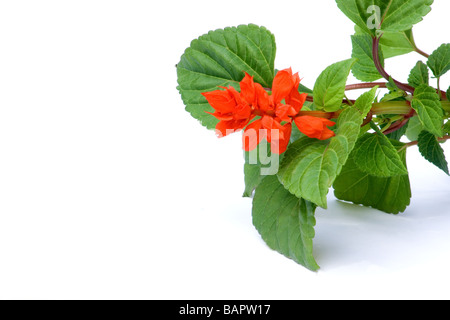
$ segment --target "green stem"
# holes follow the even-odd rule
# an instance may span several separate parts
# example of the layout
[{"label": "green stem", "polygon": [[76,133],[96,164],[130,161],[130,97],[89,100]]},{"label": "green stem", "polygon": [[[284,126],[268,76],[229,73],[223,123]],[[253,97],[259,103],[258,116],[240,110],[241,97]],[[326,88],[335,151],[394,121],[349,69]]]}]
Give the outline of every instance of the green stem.
[{"label": "green stem", "polygon": [[415,51],[421,55],[427,58],[429,58],[430,55],[421,50],[415,46]]},{"label": "green stem", "polygon": [[442,94],[442,91],[440,89],[440,78],[441,77],[437,78],[437,90],[441,100],[445,99],[444,98]]},{"label": "green stem", "polygon": [[344,94],[344,98],[348,101],[351,106],[355,105],[353,104],[355,103],[351,100]]},{"label": "green stem", "polygon": [[389,114],[391,114],[406,115],[410,113],[412,109],[410,105],[405,101],[390,101],[388,102],[374,103],[372,108],[371,111],[372,111],[374,115]]},{"label": "green stem", "polygon": [[376,124],[372,121],[370,123],[370,127],[374,130],[379,134],[381,134],[379,135],[383,134],[382,132]]}]

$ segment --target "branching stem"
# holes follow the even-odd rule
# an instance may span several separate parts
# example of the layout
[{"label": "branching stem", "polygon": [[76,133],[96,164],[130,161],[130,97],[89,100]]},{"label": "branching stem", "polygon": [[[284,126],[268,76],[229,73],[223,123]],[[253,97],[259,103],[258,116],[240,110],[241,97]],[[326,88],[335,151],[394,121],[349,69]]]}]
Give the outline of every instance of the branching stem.
[{"label": "branching stem", "polygon": [[374,37],[373,40],[373,52],[372,52],[375,65],[378,71],[383,77],[384,78],[389,81],[391,78],[394,82],[400,89],[413,94],[415,90],[413,87],[406,84],[400,82],[392,78],[386,71],[382,65],[379,54],[379,46],[380,38],[382,37]]}]

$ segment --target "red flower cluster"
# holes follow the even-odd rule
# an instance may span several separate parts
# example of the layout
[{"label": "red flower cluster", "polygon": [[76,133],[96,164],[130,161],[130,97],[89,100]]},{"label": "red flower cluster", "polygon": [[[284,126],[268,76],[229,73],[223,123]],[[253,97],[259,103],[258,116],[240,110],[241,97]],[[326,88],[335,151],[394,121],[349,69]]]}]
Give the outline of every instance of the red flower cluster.
[{"label": "red flower cluster", "polygon": [[[300,94],[298,90],[300,79],[297,72],[294,76],[290,68],[278,72],[274,79],[271,96],[260,84],[254,82],[253,77],[247,74],[240,83],[240,93],[232,87],[224,88],[215,91],[202,93],[216,112],[211,114],[221,121],[215,126],[219,136],[222,137],[245,128],[243,138],[245,151],[253,151],[264,138],[271,144],[271,152],[279,154],[284,153],[289,143],[292,130],[292,121],[294,121],[301,132],[310,137],[325,140],[334,136],[334,132],[326,127],[336,125],[331,120],[308,116],[298,116],[308,94]],[[252,122],[256,117],[260,118]]]}]

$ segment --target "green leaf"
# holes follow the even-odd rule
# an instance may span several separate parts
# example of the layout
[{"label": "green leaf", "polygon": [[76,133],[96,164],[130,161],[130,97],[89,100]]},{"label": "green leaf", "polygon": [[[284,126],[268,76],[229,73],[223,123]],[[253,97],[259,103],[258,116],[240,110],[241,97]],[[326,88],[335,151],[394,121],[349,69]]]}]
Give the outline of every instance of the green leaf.
[{"label": "green leaf", "polygon": [[435,77],[438,78],[442,77],[444,74],[450,70],[450,44],[442,44],[439,48],[432,53],[428,59],[428,65],[432,71]]},{"label": "green leaf", "polygon": [[370,91],[366,92],[363,94],[355,101],[354,106],[359,111],[363,118],[365,118],[372,108],[372,105],[375,99],[377,91],[379,87],[380,86],[375,86],[375,87],[370,90]]},{"label": "green leaf", "polygon": [[325,69],[319,76],[316,82],[313,90],[314,94],[314,103],[319,109],[323,109],[328,112],[333,112],[340,109],[345,92],[345,88],[348,76],[352,67],[356,61],[356,59],[349,59],[334,64]]},{"label": "green leaf", "polygon": [[401,90],[391,77],[389,77],[389,80],[387,84],[386,82],[386,87],[389,91],[381,100],[381,102],[383,102],[395,100],[401,97],[405,97],[408,95],[404,92],[406,91]]},{"label": "green leaf", "polygon": [[328,207],[326,198],[330,184],[334,179],[333,175],[337,175],[339,160],[335,150],[331,150],[327,149],[328,143],[304,137],[292,144],[285,153],[285,157],[278,174],[280,180],[289,191],[298,197],[301,197],[318,205],[324,208]]},{"label": "green leaf", "polygon": [[417,141],[420,133],[424,130],[424,129],[423,125],[418,116],[414,116],[414,117],[410,119],[408,123],[408,127],[406,131],[406,135],[410,141]]},{"label": "green leaf", "polygon": [[441,146],[436,137],[436,136],[424,130],[419,136],[418,140],[418,144],[419,150],[423,157],[430,162],[442,170],[448,175],[450,175],[447,162],[445,156],[444,151]]},{"label": "green leaf", "polygon": [[[411,195],[411,189],[408,175],[403,175],[385,178],[373,176],[366,172],[361,171],[354,161],[355,155],[353,152],[349,158],[341,173],[337,178],[333,185],[336,198],[344,201],[348,201],[377,209],[388,213],[397,214],[406,210],[410,203]],[[404,144],[396,141],[391,141],[400,152],[403,164],[406,166],[406,148],[403,148]]]},{"label": "green leaf", "polygon": [[304,93],[313,94],[313,90],[312,90],[308,88],[302,84],[300,82],[298,90],[300,93]]},{"label": "green leaf", "polygon": [[239,90],[239,83],[244,77],[246,71],[254,77],[255,81],[266,87],[271,87],[275,72],[274,64],[276,49],[274,36],[265,28],[254,25],[242,25],[237,27],[222,29],[210,32],[193,41],[190,46],[183,54],[177,66],[178,88],[187,111],[209,129],[214,129],[219,120],[206,112],[215,112],[201,93],[216,90],[221,86],[233,86]]},{"label": "green leaf", "polygon": [[386,59],[406,54],[415,51],[416,47],[412,31],[412,29],[404,31],[398,32],[385,32],[381,38],[380,43],[382,51]]},{"label": "green leaf", "polygon": [[290,145],[284,156],[278,175],[285,188],[298,197],[312,202],[324,208],[327,208],[327,194],[336,177],[340,172],[355,144],[360,132],[363,120],[369,111],[375,96],[377,87],[365,93],[358,99],[353,107],[349,107],[342,112],[338,118],[336,136],[326,141],[321,141],[306,137],[302,138]]},{"label": "green leaf", "polygon": [[442,106],[440,102],[440,98],[435,89],[429,86],[424,84],[417,87],[414,93],[414,97],[411,103],[412,108],[415,109],[422,124],[424,129],[435,135],[439,137],[443,137],[443,132],[442,128],[443,124],[443,111]]},{"label": "green leaf", "polygon": [[401,90],[395,82],[393,78],[391,77],[390,76],[387,84],[386,82],[386,87],[391,91],[399,91]]},{"label": "green leaf", "polygon": [[450,121],[446,122],[443,128],[444,132],[444,134],[449,134],[450,132]]},{"label": "green leaf", "polygon": [[248,164],[246,164],[248,163],[244,164],[244,172],[245,188],[244,192],[243,197],[252,197],[253,193],[253,192],[262,181],[265,177],[261,175],[261,170],[260,166]]},{"label": "green leaf", "polygon": [[[305,134],[304,134],[300,131],[296,125],[292,126],[292,128],[290,142],[292,143],[298,140],[303,137],[305,137]],[[302,110],[304,110],[303,107]]]},{"label": "green leaf", "polygon": [[[394,57],[412,52],[416,50],[415,40],[411,29],[406,31],[396,32],[384,32],[382,37],[380,39],[380,46],[383,53],[385,59]],[[355,31],[357,35],[368,34],[356,24]]]},{"label": "green leaf", "polygon": [[415,88],[420,86],[420,85],[424,84],[428,86],[429,84],[429,71],[427,65],[421,61],[418,61],[414,68],[412,69],[408,79],[408,83],[413,87]]},{"label": "green leaf", "polygon": [[280,160],[284,155],[272,154],[270,148],[270,144],[264,140],[252,151],[248,152],[244,152],[245,159],[244,170],[244,174],[245,188],[243,197],[252,197],[253,192],[265,177],[271,175],[276,175],[279,169]]},{"label": "green leaf", "polygon": [[338,6],[344,14],[363,30],[368,34],[376,35],[378,29],[384,32],[400,32],[410,30],[413,25],[423,20],[423,17],[431,11],[431,5],[434,0],[336,0]]},{"label": "green leaf", "polygon": [[[366,33],[361,35],[354,35],[351,37],[352,41],[352,58],[358,59],[352,68],[352,72],[355,77],[359,80],[369,82],[375,81],[382,78],[376,67],[373,59],[373,55],[372,51],[373,45],[372,37]],[[379,54],[381,62],[384,68],[384,58],[382,52],[380,48]]]},{"label": "green leaf", "polygon": [[313,256],[313,239],[315,235],[314,227],[316,224],[315,214],[316,206],[309,202],[298,198],[290,193],[281,185],[276,176],[267,176],[256,190],[252,210],[253,224],[269,247],[313,271],[320,269]]},{"label": "green leaf", "polygon": [[449,87],[446,93],[447,100],[450,101],[450,87]]},{"label": "green leaf", "polygon": [[401,139],[406,133],[408,126],[409,125],[406,125],[401,128],[391,133],[386,135],[388,138],[393,140],[400,141]]},{"label": "green leaf", "polygon": [[396,91],[391,91],[384,96],[383,97],[380,102],[386,102],[390,101],[397,100],[400,98],[404,98],[405,96],[405,92],[401,90],[394,90]]},{"label": "green leaf", "polygon": [[390,141],[384,134],[378,132],[374,134],[364,134],[359,140],[357,145],[353,151],[355,164],[357,165],[360,170],[373,176],[382,177],[389,177],[408,174],[408,172],[397,151]]}]

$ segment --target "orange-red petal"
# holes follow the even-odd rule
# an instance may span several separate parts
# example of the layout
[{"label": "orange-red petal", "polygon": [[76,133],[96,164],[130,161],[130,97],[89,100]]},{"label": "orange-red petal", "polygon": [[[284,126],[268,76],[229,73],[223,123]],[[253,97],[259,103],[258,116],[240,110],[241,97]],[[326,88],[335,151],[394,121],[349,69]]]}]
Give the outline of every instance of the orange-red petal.
[{"label": "orange-red petal", "polygon": [[243,135],[243,147],[245,151],[251,151],[255,149],[264,138],[266,138],[267,134],[267,130],[263,129],[263,127],[261,119],[255,121],[246,127],[246,128]]},{"label": "orange-red petal", "polygon": [[232,113],[236,105],[236,100],[232,90],[229,88],[225,90],[217,90],[209,92],[201,93],[207,100],[210,105],[218,112],[223,114]]},{"label": "orange-red petal", "polygon": [[[277,154],[281,154],[285,152],[286,151],[289,144],[292,130],[292,126],[289,122],[283,126],[281,126],[280,130],[272,130],[271,135],[271,152]],[[278,138],[277,135],[277,131],[278,133]]]},{"label": "orange-red petal", "polygon": [[321,140],[326,140],[336,135],[332,130],[327,128],[335,125],[335,122],[326,119],[309,116],[302,116],[296,118],[294,120],[299,130],[306,135],[311,138],[315,138]]},{"label": "orange-red petal", "polygon": [[233,120],[233,116],[230,114],[222,114],[217,112],[213,113],[205,111],[207,113],[214,116],[215,117],[219,120],[224,121],[228,121]]},{"label": "orange-red petal", "polygon": [[292,117],[296,116],[298,113],[298,111],[290,105],[280,104],[279,104],[276,109],[276,115],[281,121],[292,122]]},{"label": "orange-red petal", "polygon": [[273,82],[272,93],[271,99],[275,105],[279,103],[287,97],[291,92],[295,84],[291,68],[279,71],[276,75]]},{"label": "orange-red petal", "polygon": [[291,105],[295,110],[297,114],[302,108],[305,102],[308,95],[308,94],[305,93],[301,94],[298,92],[298,87],[295,87],[287,98],[284,100],[287,102],[285,103]]},{"label": "orange-red petal", "polygon": [[[274,135],[275,139],[279,139],[276,137],[280,137],[280,139],[284,139],[284,132],[285,132],[284,128],[278,120],[272,117],[268,116],[264,116],[262,119],[262,124],[263,128],[268,130],[268,135],[267,139],[269,143]],[[271,133],[271,131],[274,131],[274,134]]]},{"label": "orange-red petal", "polygon": [[265,90],[260,84],[256,83],[255,86],[255,90],[257,98],[257,109],[263,112],[268,112],[273,111],[273,108],[270,103],[270,98],[268,94]]},{"label": "orange-red petal", "polygon": [[243,147],[245,151],[253,151],[260,144],[263,139],[266,139],[271,145],[271,152],[277,154],[281,154],[285,152],[290,141],[292,126],[289,122],[282,126],[279,122],[268,116],[264,116],[263,118],[256,121],[247,126],[243,135]]},{"label": "orange-red petal", "polygon": [[234,132],[233,125],[233,121],[220,121],[216,126],[216,133],[219,138],[220,138],[224,137]]},{"label": "orange-red petal", "polygon": [[266,139],[271,145],[272,153],[280,154],[285,152],[290,141],[291,134],[292,130],[292,125],[289,123],[281,126],[280,122],[272,117],[266,116],[261,119],[262,127],[267,130],[267,135]]},{"label": "orange-red petal", "polygon": [[252,105],[257,103],[257,99],[255,85],[253,78],[247,73],[245,73],[245,75],[244,79],[240,82],[241,96],[245,101],[247,104]]},{"label": "orange-red petal", "polygon": [[216,126],[216,133],[219,138],[221,138],[238,131],[242,130],[248,124],[249,120],[232,120],[228,121],[220,121]]}]

